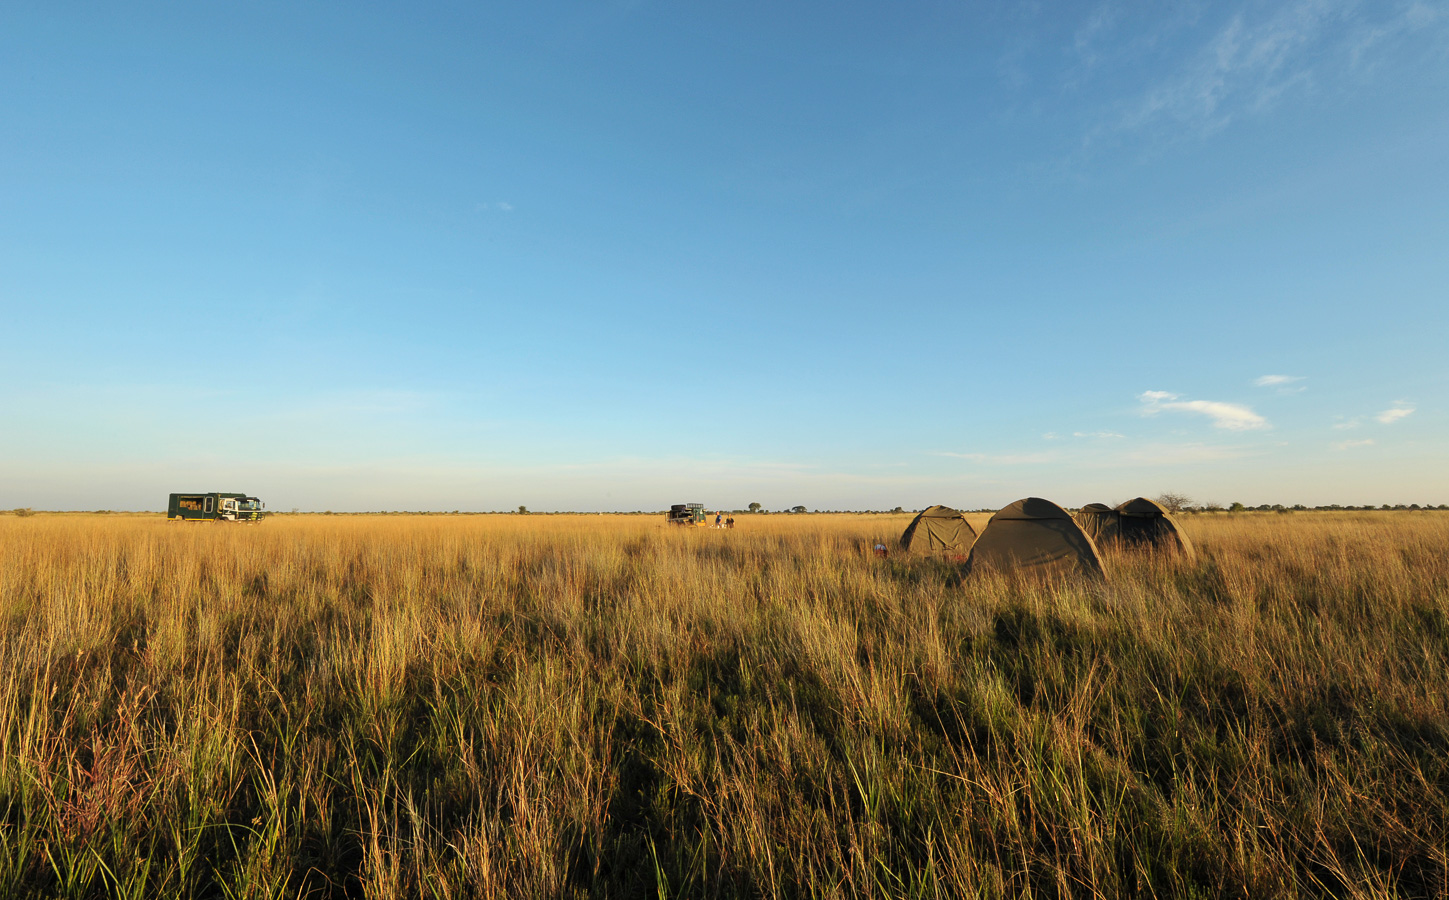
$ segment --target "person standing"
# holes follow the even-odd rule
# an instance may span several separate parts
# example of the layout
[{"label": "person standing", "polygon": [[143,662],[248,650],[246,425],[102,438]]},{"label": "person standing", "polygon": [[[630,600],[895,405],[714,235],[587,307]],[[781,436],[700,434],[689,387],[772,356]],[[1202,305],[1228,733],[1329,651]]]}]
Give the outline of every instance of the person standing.
[{"label": "person standing", "polygon": [[715,528],[720,528],[722,524],[722,512],[718,511],[717,512],[714,525]]}]

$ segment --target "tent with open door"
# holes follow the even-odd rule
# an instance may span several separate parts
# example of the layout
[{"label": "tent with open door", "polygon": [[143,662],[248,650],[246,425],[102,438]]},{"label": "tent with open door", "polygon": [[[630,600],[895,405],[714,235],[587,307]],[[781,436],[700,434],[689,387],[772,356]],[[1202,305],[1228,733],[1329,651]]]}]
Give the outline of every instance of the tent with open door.
[{"label": "tent with open door", "polygon": [[1165,508],[1156,502],[1143,496],[1117,505],[1116,541],[1119,545],[1130,548],[1142,548],[1179,553],[1188,558],[1194,557],[1194,550],[1189,540]]},{"label": "tent with open door", "polygon": [[959,510],[935,504],[917,515],[906,528],[900,540],[901,550],[956,552],[964,555],[969,551],[976,538],[976,533]]},{"label": "tent with open door", "polygon": [[1098,578],[1106,577],[1102,561],[1093,541],[1063,508],[1052,502],[1041,498],[1026,498],[1008,505],[993,516],[973,546],[967,565],[968,573],[993,570],[1005,573],[1020,572],[1053,576],[1082,575]]}]

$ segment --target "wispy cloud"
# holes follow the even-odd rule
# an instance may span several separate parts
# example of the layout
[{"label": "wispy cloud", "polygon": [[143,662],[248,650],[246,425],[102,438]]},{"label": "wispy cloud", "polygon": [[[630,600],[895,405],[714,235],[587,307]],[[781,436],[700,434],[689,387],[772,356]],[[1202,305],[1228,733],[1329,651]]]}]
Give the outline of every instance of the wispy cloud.
[{"label": "wispy cloud", "polygon": [[1375,53],[1381,48],[1412,33],[1424,30],[1443,22],[1446,14],[1445,10],[1417,0],[1402,5],[1400,14],[1382,21],[1365,26],[1353,34],[1348,46],[1350,65],[1355,69],[1372,68],[1376,63]]},{"label": "wispy cloud", "polygon": [[1374,419],[1382,424],[1392,424],[1410,415],[1416,411],[1415,407],[1399,400],[1392,407],[1377,414]]},{"label": "wispy cloud", "polygon": [[1277,375],[1263,375],[1253,381],[1256,387],[1273,388],[1278,394],[1290,394],[1299,393],[1307,389],[1303,382],[1307,379],[1303,376]]},{"label": "wispy cloud", "polygon": [[[1415,35],[1442,30],[1447,18],[1438,6],[1419,2],[1374,4],[1353,0],[1298,0],[1286,3],[1245,5],[1225,19],[1213,16],[1210,7],[1197,7],[1207,15],[1189,17],[1189,28],[1205,30],[1183,53],[1173,41],[1177,55],[1166,74],[1148,81],[1145,91],[1120,105],[1116,123],[1104,124],[1094,135],[1152,130],[1208,134],[1222,129],[1237,119],[1265,113],[1292,95],[1343,89],[1368,76],[1378,64],[1404,55]],[[1076,58],[1090,69],[1115,48],[1130,56],[1135,48],[1103,46],[1103,38],[1111,35],[1114,18],[1099,8],[1090,13],[1075,37]],[[1169,17],[1163,26],[1178,31],[1184,23]]]},{"label": "wispy cloud", "polygon": [[946,451],[939,451],[936,455],[986,464],[999,465],[1025,465],[1042,464],[1056,462],[1062,457],[1054,451],[1021,453],[990,454],[984,453],[965,453]]},{"label": "wispy cloud", "polygon": [[1153,443],[1135,447],[1117,458],[1117,464],[1126,463],[1135,466],[1164,466],[1198,464],[1244,458],[1260,452],[1254,448],[1236,445],[1216,445],[1197,442],[1179,443]]},{"label": "wispy cloud", "polygon": [[1213,427],[1236,431],[1262,429],[1270,426],[1267,420],[1246,406],[1227,402],[1200,400],[1183,400],[1176,394],[1163,391],[1146,391],[1138,396],[1143,405],[1141,412],[1145,416],[1152,416],[1164,411],[1183,412],[1203,415],[1212,419]]},{"label": "wispy cloud", "polygon": [[1115,432],[1076,432],[1073,437],[1110,439],[1104,442],[1095,441],[1073,445],[1056,445],[1049,449],[1037,451],[973,452],[935,451],[931,455],[970,462],[985,467],[1043,466],[1058,467],[1081,467],[1094,470],[1189,465],[1245,458],[1263,452],[1263,447],[1241,444],[1217,444],[1198,441],[1154,441],[1146,443],[1116,443],[1124,436]]},{"label": "wispy cloud", "polygon": [[1095,8],[1074,36],[1074,47],[1084,67],[1091,68],[1099,61],[1101,50],[1099,44],[1104,37],[1112,32],[1123,12],[1119,7],[1111,3],[1102,3]]},{"label": "wispy cloud", "polygon": [[1359,440],[1347,440],[1333,443],[1331,446],[1334,450],[1341,451],[1354,448],[1374,445],[1375,441],[1372,439],[1363,439]]},{"label": "wispy cloud", "polygon": [[1273,375],[1265,375],[1255,379],[1254,384],[1260,387],[1279,386],[1291,384],[1304,380],[1303,376]]},{"label": "wispy cloud", "polygon": [[[1123,434],[1110,431],[1097,431],[1091,432],[1075,431],[1071,433],[1071,437],[1079,439],[1107,439],[1124,438]],[[1055,441],[1063,439],[1062,435],[1056,432],[1046,432],[1041,436],[1046,440]]]},{"label": "wispy cloud", "polygon": [[1217,131],[1242,113],[1262,111],[1274,104],[1288,89],[1307,86],[1313,78],[1306,50],[1317,42],[1331,19],[1342,13],[1334,4],[1320,0],[1310,0],[1276,8],[1268,19],[1254,22],[1239,11],[1172,75],[1152,85],[1124,114],[1120,126],[1125,130],[1136,130],[1164,120],[1205,132]]}]

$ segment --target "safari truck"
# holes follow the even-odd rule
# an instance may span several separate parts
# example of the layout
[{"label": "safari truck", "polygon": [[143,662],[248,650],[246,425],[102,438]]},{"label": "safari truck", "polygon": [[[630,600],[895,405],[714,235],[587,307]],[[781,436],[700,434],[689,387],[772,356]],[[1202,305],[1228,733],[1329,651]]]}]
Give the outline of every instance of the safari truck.
[{"label": "safari truck", "polygon": [[169,498],[168,521],[219,521],[258,522],[263,516],[264,504],[258,498],[239,493],[212,492],[208,493],[172,493]]},{"label": "safari truck", "polygon": [[687,503],[685,504],[673,504],[667,516],[667,522],[674,525],[695,526],[705,526],[707,522],[703,503]]}]

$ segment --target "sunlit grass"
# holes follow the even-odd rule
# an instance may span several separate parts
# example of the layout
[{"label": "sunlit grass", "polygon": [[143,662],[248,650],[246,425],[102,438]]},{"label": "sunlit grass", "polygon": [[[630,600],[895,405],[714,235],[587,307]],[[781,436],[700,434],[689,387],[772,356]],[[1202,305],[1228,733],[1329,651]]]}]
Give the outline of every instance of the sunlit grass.
[{"label": "sunlit grass", "polygon": [[150,517],[0,516],[0,896],[497,897],[540,896],[1366,896],[1449,897],[1449,514],[1399,512],[1188,517],[1184,524],[1200,555],[1188,564],[1134,553],[1108,556],[1109,584],[1035,584],[994,576],[960,582],[950,560],[869,553],[876,540],[897,537],[909,516],[741,516],[736,530],[677,529],[637,516],[280,516],[257,526],[174,524]]}]

